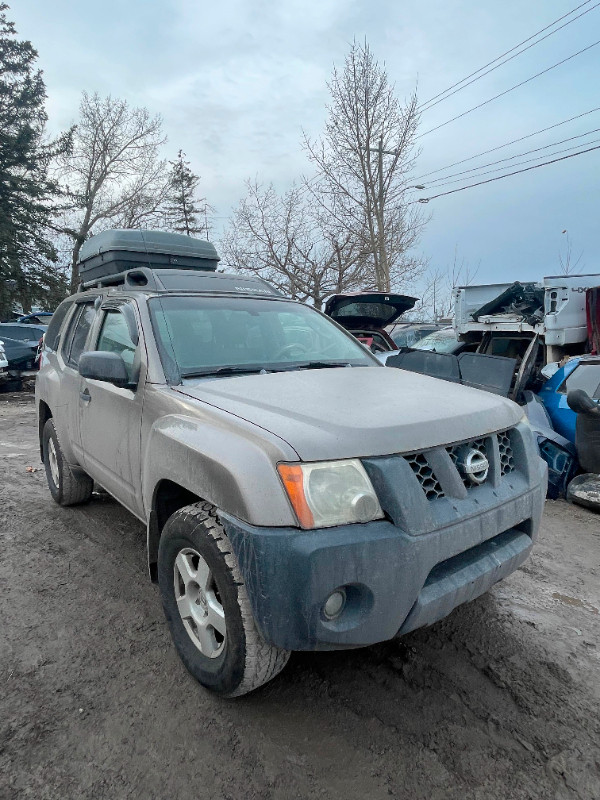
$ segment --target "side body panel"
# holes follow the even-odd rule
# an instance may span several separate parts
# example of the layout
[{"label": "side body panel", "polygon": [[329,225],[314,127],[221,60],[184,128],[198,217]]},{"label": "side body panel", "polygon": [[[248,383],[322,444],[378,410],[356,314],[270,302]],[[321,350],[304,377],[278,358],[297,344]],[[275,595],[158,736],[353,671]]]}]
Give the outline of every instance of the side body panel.
[{"label": "side body panel", "polygon": [[62,340],[72,318],[78,311],[78,307],[74,304],[63,322],[61,338],[56,351],[42,349],[40,369],[36,378],[36,405],[39,414],[40,400],[49,406],[62,450],[68,463],[75,466],[81,465],[81,449],[79,445],[78,401],[79,383],[79,374],[65,364],[61,351]]},{"label": "side body panel", "polygon": [[147,384],[142,423],[142,471],[143,505],[147,518],[151,510],[156,487],[164,480],[172,481],[226,512],[251,524],[271,526],[297,525],[296,521],[277,475],[276,462],[298,460],[298,455],[288,444],[273,434],[239,418],[208,405],[188,400],[169,387]]}]

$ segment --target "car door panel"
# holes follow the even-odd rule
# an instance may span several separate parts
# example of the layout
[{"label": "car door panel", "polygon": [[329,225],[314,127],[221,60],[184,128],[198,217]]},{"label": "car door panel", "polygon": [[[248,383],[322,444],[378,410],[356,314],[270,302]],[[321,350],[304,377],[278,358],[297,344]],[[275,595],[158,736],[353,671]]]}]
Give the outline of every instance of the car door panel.
[{"label": "car door panel", "polygon": [[[136,389],[145,380],[145,367],[139,363],[140,344],[131,341],[130,331],[119,308],[104,308],[97,343],[95,349],[121,353],[137,384],[131,388],[121,388],[104,381],[81,378],[80,391],[78,401],[81,437],[84,466],[88,474],[136,515],[144,516],[138,489],[140,478],[140,445],[143,392]],[[107,336],[107,331],[112,325],[112,332]]]},{"label": "car door panel", "polygon": [[63,401],[52,410],[56,419],[59,437],[68,446],[76,462],[82,465],[83,461],[80,433],[79,406],[79,397],[81,378],[78,371],[78,359],[89,338],[96,314],[93,301],[77,304],[69,322],[63,343],[60,348],[59,357],[62,367],[61,390],[60,394]]}]

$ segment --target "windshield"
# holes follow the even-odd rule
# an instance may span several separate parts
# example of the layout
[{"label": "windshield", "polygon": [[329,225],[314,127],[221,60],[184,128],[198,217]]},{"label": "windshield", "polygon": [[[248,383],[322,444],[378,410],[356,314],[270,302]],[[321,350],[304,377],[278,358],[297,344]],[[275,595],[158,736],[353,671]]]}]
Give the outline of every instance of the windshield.
[{"label": "windshield", "polygon": [[420,328],[416,329],[400,329],[392,333],[392,339],[398,347],[414,347],[416,342],[424,338],[436,330],[435,328]]},{"label": "windshield", "polygon": [[238,297],[170,296],[150,299],[149,304],[153,327],[167,376],[170,380],[237,371],[253,372],[334,366],[379,366],[354,339],[312,308],[294,302]]},{"label": "windshield", "polygon": [[415,349],[434,351],[438,353],[451,353],[458,347],[458,341],[452,328],[431,333],[418,341],[414,345]]},{"label": "windshield", "polygon": [[575,389],[583,389],[593,400],[600,400],[600,363],[595,364],[581,364],[572,372],[558,389],[559,392],[565,394]]}]

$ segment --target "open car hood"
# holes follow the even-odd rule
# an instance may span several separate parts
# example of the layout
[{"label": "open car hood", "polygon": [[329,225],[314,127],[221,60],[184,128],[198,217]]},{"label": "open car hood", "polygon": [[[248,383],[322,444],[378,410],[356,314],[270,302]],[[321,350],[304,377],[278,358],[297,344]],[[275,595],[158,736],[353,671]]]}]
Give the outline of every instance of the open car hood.
[{"label": "open car hood", "polygon": [[324,307],[324,313],[348,330],[371,330],[382,329],[396,321],[403,313],[413,308],[418,298],[398,294],[379,292],[356,292],[358,293],[340,294],[334,295],[327,300]]}]

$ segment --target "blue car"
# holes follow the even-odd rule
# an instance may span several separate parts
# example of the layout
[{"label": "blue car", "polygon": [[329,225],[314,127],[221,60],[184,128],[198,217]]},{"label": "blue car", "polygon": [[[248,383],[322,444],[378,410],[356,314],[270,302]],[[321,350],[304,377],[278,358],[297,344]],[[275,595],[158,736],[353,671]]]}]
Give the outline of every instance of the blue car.
[{"label": "blue car", "polygon": [[595,401],[600,402],[600,356],[583,356],[572,358],[551,377],[544,385],[538,395],[542,401],[550,417],[553,426],[556,431],[570,441],[575,443],[575,435],[576,413],[570,409],[567,403],[567,393],[573,389],[583,389]]}]

